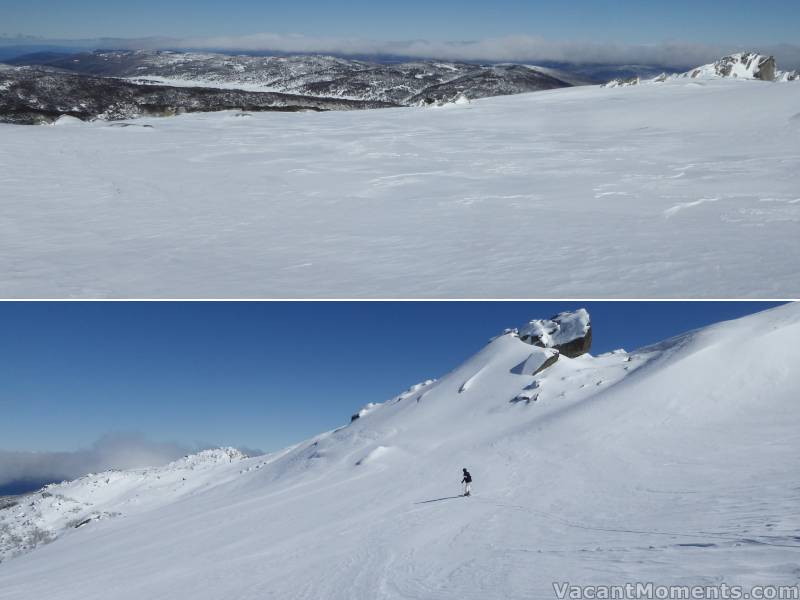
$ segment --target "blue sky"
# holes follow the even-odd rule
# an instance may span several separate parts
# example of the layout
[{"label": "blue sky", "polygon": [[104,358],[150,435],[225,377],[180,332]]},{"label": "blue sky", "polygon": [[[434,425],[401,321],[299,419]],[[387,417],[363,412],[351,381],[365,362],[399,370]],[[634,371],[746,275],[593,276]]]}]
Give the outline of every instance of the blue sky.
[{"label": "blue sky", "polygon": [[135,37],[156,35],[181,36],[243,35],[261,32],[296,33],[317,36],[343,36],[390,40],[426,39],[467,40],[516,34],[534,34],[588,41],[606,40],[639,43],[670,39],[701,42],[740,42],[765,43],[798,41],[797,25],[800,9],[796,0],[708,0],[657,2],[637,0],[574,0],[567,2],[528,0],[495,0],[491,2],[468,0],[407,0],[403,2],[387,3],[370,0],[285,2],[256,0],[241,0],[235,3],[204,0],[178,0],[167,2],[152,0],[82,0],[76,3],[57,0],[32,0],[13,2],[4,0],[1,4],[3,17],[0,31],[54,37],[93,37],[106,36]]},{"label": "blue sky", "polygon": [[[161,442],[241,445],[270,451],[348,422],[350,415],[366,403],[386,400],[416,382],[445,374],[505,328],[582,306],[574,302],[376,303],[26,303],[0,303],[0,381],[0,451],[71,450],[88,446],[107,433],[133,432]],[[631,350],[706,324],[751,313],[775,305],[762,303],[600,303],[586,303],[593,317],[595,354],[621,347]]]}]

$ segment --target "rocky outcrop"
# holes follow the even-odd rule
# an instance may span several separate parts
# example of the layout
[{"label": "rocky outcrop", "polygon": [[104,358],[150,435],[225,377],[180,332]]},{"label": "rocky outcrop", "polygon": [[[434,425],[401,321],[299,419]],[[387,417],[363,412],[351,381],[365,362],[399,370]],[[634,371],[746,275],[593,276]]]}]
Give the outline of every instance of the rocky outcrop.
[{"label": "rocky outcrop", "polygon": [[615,79],[603,85],[602,87],[609,88],[623,87],[627,87],[637,85],[640,83],[640,78],[637,76],[633,76],[633,77],[621,79]]},{"label": "rocky outcrop", "polygon": [[720,78],[742,78],[757,79],[767,81],[774,81],[776,74],[776,62],[773,56],[760,55],[754,52],[732,54],[722,58],[714,63],[696,68],[689,73],[689,77],[696,78],[712,73]]},{"label": "rocky outcrop", "polygon": [[540,373],[551,366],[556,363],[559,358],[560,354],[558,351],[548,358],[536,369],[530,374],[534,376]]},{"label": "rocky outcrop", "polygon": [[356,413],[351,416],[351,423],[365,416],[371,412],[380,405],[378,403],[369,403],[361,409]]},{"label": "rocky outcrop", "polygon": [[524,403],[528,405],[534,402],[538,401],[542,382],[540,380],[536,380],[529,385],[519,394],[510,400],[511,404]]},{"label": "rocky outcrop", "polygon": [[743,79],[767,81],[791,81],[800,80],[800,74],[796,71],[784,72],[778,70],[776,61],[773,56],[759,54],[755,52],[744,52],[726,56],[712,63],[700,66],[683,73],[668,75],[664,73],[654,78],[641,80],[637,76],[626,79],[615,79],[602,86],[611,88],[635,85],[642,83],[661,83],[672,80],[679,80],[684,78],[699,79]]},{"label": "rocky outcrop", "polygon": [[777,68],[775,59],[771,56],[765,58],[761,57],[757,63],[757,71],[755,74],[755,78],[767,81],[773,81],[776,77]]},{"label": "rocky outcrop", "polygon": [[746,79],[766,81],[772,81],[781,80],[782,73],[778,71],[776,61],[773,56],[759,54],[755,52],[744,52],[726,56],[714,62],[696,68],[675,77],[683,77],[695,79],[716,79],[720,78],[735,79]]},{"label": "rocky outcrop", "polygon": [[590,352],[592,340],[592,331],[589,313],[583,308],[573,312],[563,312],[548,319],[532,321],[518,331],[519,338],[524,342],[544,348],[551,348],[559,351],[559,353],[570,358],[574,358]]},{"label": "rocky outcrop", "polygon": [[532,352],[526,360],[512,368],[511,372],[515,374],[522,375],[533,376],[548,368],[557,362],[560,354],[558,350],[546,348],[537,349],[537,352]]}]

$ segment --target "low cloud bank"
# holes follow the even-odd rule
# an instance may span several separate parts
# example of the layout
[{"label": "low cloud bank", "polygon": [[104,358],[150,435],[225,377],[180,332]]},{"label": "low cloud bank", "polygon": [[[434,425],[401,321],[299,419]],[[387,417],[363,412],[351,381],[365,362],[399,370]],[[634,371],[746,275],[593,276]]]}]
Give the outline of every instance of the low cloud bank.
[{"label": "low cloud bank", "polygon": [[[75,40],[37,40],[41,43],[98,48],[141,49],[183,49],[278,53],[318,53],[344,55],[365,55],[495,62],[557,62],[599,64],[644,64],[668,67],[693,66],[707,63],[732,52],[752,50],[775,55],[782,68],[800,68],[800,45],[784,44],[754,45],[746,41],[741,44],[702,44],[676,41],[648,44],[605,43],[549,40],[538,36],[518,35],[463,42],[422,40],[400,41],[384,41],[356,38],[320,37],[292,34],[259,33],[254,35],[208,37]],[[19,38],[4,38],[0,43],[10,44]],[[33,44],[32,38],[24,38],[26,44]]]},{"label": "low cloud bank", "polygon": [[[24,488],[38,487],[46,483],[74,479],[88,473],[105,471],[111,469],[128,469],[153,466],[161,466],[186,455],[212,446],[205,444],[190,447],[172,443],[155,442],[137,434],[115,434],[102,437],[90,447],[70,452],[25,452],[0,450],[0,490],[6,490],[6,493],[17,493]],[[257,450],[241,449],[249,454],[260,454]]]},{"label": "low cloud bank", "polygon": [[[432,41],[424,40],[396,42],[386,42],[357,39],[319,38],[300,35],[282,35],[266,33],[239,37],[190,38],[178,41],[178,47],[187,48],[253,51],[275,51],[291,53],[330,53],[348,55],[386,55],[457,60],[504,62],[555,62],[609,64],[642,64],[672,66],[696,65],[703,64],[736,51],[749,50],[749,46],[696,44],[677,42],[668,42],[649,45],[635,45],[619,43],[596,43],[572,41],[554,41],[535,36],[520,35],[461,42]],[[784,61],[800,64],[800,46],[781,45],[756,49],[761,52],[779,54]]]}]

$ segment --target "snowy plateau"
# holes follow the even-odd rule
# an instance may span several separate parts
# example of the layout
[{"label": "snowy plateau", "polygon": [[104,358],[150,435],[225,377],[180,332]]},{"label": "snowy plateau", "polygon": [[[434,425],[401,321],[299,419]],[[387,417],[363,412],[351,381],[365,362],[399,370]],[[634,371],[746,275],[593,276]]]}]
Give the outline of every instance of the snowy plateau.
[{"label": "snowy plateau", "polygon": [[[159,468],[93,474],[18,498],[0,512],[0,597],[4,600],[140,600],[144,598],[183,598],[195,600],[396,599],[522,600],[554,598],[553,582],[600,585],[642,581],[665,585],[795,585],[800,575],[799,448],[800,304],[793,304],[697,330],[636,351],[559,358],[543,369],[534,370],[536,355],[557,353],[555,342],[569,343],[589,334],[589,315],[582,312],[533,323],[533,329],[550,331],[543,347],[522,341],[531,324],[500,334],[453,371],[367,409],[354,421],[274,454],[249,458],[232,449],[211,450]],[[473,496],[460,497],[461,467],[473,473]]]},{"label": "snowy plateau", "polygon": [[[467,101],[466,96],[440,106],[286,113],[233,110],[90,123],[66,116],[45,127],[0,124],[0,296],[8,298],[389,298],[566,298],[790,298],[800,296],[800,82],[783,73],[779,81],[759,80],[760,62],[743,64],[741,55],[701,69],[697,76],[675,77],[632,87],[577,86]],[[305,103],[362,103],[379,101],[301,97]],[[209,102],[223,101],[232,90],[202,88]],[[128,84],[148,94],[159,86]],[[158,72],[175,77],[163,64]],[[191,88],[171,87],[170,95]]]}]

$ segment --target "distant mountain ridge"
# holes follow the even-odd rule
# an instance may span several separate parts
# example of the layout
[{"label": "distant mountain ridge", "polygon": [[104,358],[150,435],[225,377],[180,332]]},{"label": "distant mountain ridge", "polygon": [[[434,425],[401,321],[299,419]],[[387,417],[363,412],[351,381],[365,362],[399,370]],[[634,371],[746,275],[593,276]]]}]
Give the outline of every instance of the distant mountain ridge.
[{"label": "distant mountain ridge", "polygon": [[107,120],[121,120],[143,116],[168,116],[190,112],[205,112],[225,110],[254,111],[280,111],[284,112],[346,110],[392,107],[397,105],[387,102],[317,97],[271,92],[259,92],[198,86],[184,87],[161,85],[143,85],[115,78],[83,75],[46,67],[11,67],[0,64],[0,122],[27,124],[51,123],[65,116],[87,121],[98,119]]},{"label": "distant mountain ridge", "polygon": [[121,120],[141,116],[167,116],[183,113],[227,110],[252,111],[320,111],[434,105],[591,84],[598,73],[621,73],[627,76],[611,80],[606,88],[686,78],[701,80],[727,78],[787,81],[800,79],[798,71],[780,72],[773,57],[751,52],[733,54],[709,64],[671,75],[664,73],[650,79],[641,79],[656,72],[647,65],[616,66],[610,72],[598,67],[587,70],[508,63],[489,65],[465,62],[429,60],[383,63],[324,55],[253,56],[215,53],[138,50],[101,50],[73,54],[45,51],[16,58],[0,65],[0,122],[30,124],[54,122],[65,115],[82,120]]},{"label": "distant mountain ridge", "polygon": [[572,85],[559,77],[559,72],[551,69],[543,70],[516,64],[480,65],[471,63],[429,60],[398,63],[380,63],[322,55],[260,56],[189,52],[151,51],[99,51],[65,55],[42,53],[21,57],[8,62],[15,65],[44,66],[87,75],[129,79],[139,83],[159,83],[231,88],[253,91],[268,91],[318,97],[326,97],[387,102],[402,105],[448,101],[461,94],[471,99],[483,97],[565,87]]},{"label": "distant mountain ridge", "polygon": [[29,124],[54,121],[65,115],[84,120],[117,120],[140,116],[237,109],[244,111],[289,110],[340,110],[440,104],[471,99],[567,87],[584,81],[561,74],[558,70],[508,64],[489,66],[441,61],[424,61],[395,64],[382,64],[330,56],[234,56],[221,54],[160,51],[97,51],[75,54],[42,52],[11,60],[8,65],[0,65],[0,121]]}]

